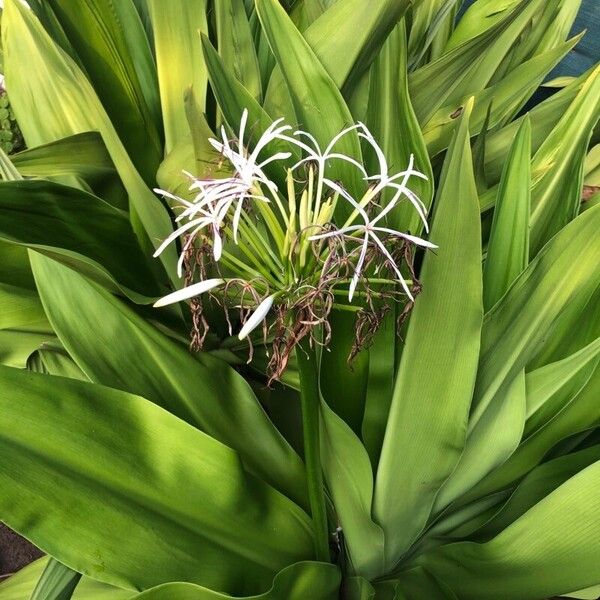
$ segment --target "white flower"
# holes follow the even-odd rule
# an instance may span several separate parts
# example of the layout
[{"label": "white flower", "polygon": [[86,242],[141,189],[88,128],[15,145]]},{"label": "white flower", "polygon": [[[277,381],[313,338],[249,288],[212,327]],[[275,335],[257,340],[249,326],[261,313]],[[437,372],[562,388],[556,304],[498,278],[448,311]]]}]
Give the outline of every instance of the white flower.
[{"label": "white flower", "polygon": [[[222,207],[219,209],[218,205],[211,206],[207,209],[200,208],[187,201],[164,190],[156,189],[154,191],[179,202],[184,206],[188,207],[185,213],[179,216],[175,221],[180,221],[183,216],[189,216],[189,221],[172,232],[155,251],[154,257],[159,256],[166,248],[171,243],[176,239],[185,233],[189,232],[187,241],[181,251],[177,266],[177,271],[180,278],[182,276],[183,264],[188,249],[193,242],[196,235],[203,229],[207,227],[211,227],[213,235],[213,254],[216,261],[221,258],[222,250],[222,241],[220,230],[226,210]],[[193,212],[189,213],[187,211],[193,207]]]},{"label": "white flower", "polygon": [[197,296],[223,284],[225,280],[216,278],[202,281],[176,291],[158,300],[154,305],[154,307],[161,307],[176,303]]},{"label": "white flower", "polygon": [[247,319],[238,335],[239,340],[243,340],[265,319],[273,304],[274,299],[274,295],[270,295],[261,302],[249,318]]},{"label": "white flower", "polygon": [[355,267],[355,271],[349,287],[349,301],[351,302],[362,271],[369,243],[375,243],[386,259],[387,263],[394,271],[405,292],[410,299],[414,299],[395,261],[377,234],[381,233],[405,239],[417,245],[428,248],[437,248],[434,244],[417,237],[385,227],[377,226],[377,223],[383,219],[395,205],[395,202],[390,202],[378,215],[371,219],[364,208],[341,187],[333,181],[327,180],[326,184],[336,191],[353,206],[355,210],[363,219],[365,223],[354,225],[348,225],[336,230],[321,234],[310,236],[309,240],[317,240],[349,234],[363,233],[364,237],[361,241],[361,247],[359,257]]},{"label": "white flower", "polygon": [[[268,202],[267,198],[254,192],[257,186],[261,184],[265,186],[273,193],[277,193],[278,189],[276,184],[267,177],[263,171],[264,167],[273,162],[287,159],[291,156],[291,152],[279,152],[259,162],[259,156],[262,150],[271,142],[280,139],[282,133],[291,129],[289,125],[280,126],[283,119],[276,120],[266,129],[257,142],[252,152],[248,154],[244,145],[244,139],[248,116],[248,111],[244,110],[241,121],[236,149],[231,146],[224,127],[221,127],[222,142],[211,137],[208,142],[234,166],[234,177],[221,187],[217,196],[219,201],[228,208],[235,203],[235,210],[232,225],[234,239],[237,243],[238,228],[244,201],[248,199],[255,199]],[[207,191],[203,186],[204,182],[198,180],[197,185],[202,191],[199,197],[201,206],[204,201],[212,202],[216,196],[205,198]]]},{"label": "white flower", "polygon": [[[411,154],[408,168],[404,171],[391,175],[389,173],[389,166],[382,150],[367,127],[362,123],[358,123],[362,130],[358,135],[367,141],[373,148],[378,158],[380,170],[379,174],[366,177],[366,181],[375,181],[377,182],[371,196],[375,196],[387,188],[391,188],[397,191],[390,203],[396,203],[403,193],[414,206],[422,221],[427,232],[429,231],[426,217],[427,209],[423,203],[407,186],[408,180],[412,176],[427,180],[427,176],[413,168],[414,164],[414,155]],[[402,183],[397,183],[400,178]]]},{"label": "white flower", "polygon": [[[355,124],[344,129],[334,137],[324,150],[321,149],[319,144],[315,137],[307,132],[300,130],[294,132],[294,137],[280,134],[278,137],[299,147],[306,152],[307,156],[296,163],[291,169],[294,170],[306,162],[315,162],[320,172],[324,174],[327,161],[334,159],[339,159],[350,163],[355,166],[366,176],[364,168],[358,161],[344,154],[333,152],[336,143],[346,134],[361,127],[361,124]],[[305,137],[310,143],[310,145],[301,141],[298,137]]]}]

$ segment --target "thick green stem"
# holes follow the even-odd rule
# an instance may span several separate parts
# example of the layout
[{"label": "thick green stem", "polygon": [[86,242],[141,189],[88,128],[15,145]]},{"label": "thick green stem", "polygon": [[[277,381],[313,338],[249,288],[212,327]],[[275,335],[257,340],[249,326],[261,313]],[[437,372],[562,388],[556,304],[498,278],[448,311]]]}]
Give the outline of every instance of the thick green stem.
[{"label": "thick green stem", "polygon": [[298,344],[296,352],[299,371],[303,430],[304,451],[307,476],[308,491],[314,534],[316,560],[330,562],[328,531],[323,476],[320,457],[320,399],[318,379],[318,367],[316,354],[314,349],[310,347],[308,335]]}]

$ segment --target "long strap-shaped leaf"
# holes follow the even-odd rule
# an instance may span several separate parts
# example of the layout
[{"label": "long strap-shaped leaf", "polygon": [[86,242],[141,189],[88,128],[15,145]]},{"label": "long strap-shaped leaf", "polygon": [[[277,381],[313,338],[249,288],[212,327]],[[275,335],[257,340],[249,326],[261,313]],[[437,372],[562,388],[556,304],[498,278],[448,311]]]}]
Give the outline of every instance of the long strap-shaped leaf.
[{"label": "long strap-shaped leaf", "polygon": [[0,467],[0,512],[4,521],[72,569],[106,582],[132,589],[142,589],[170,581],[188,581],[232,593],[257,592],[268,588],[275,573],[286,565],[312,556],[312,542],[308,517],[296,504],[244,470],[237,453],[143,398],[94,384],[0,367],[0,453],[2,460]]},{"label": "long strap-shaped leaf", "polygon": [[477,369],[483,313],[482,299],[481,246],[480,219],[469,143],[468,120],[472,103],[467,106],[447,159],[438,194],[430,239],[440,247],[425,257],[421,275],[423,291],[417,298],[410,320],[393,398],[376,480],[374,514],[386,533],[386,562],[389,570],[411,544],[426,523],[437,492],[454,468],[464,448],[467,421]]},{"label": "long strap-shaped leaf", "polygon": [[[309,562],[301,562],[286,568],[279,572],[274,579],[272,587],[263,594],[240,597],[235,597],[239,600],[308,600],[338,600],[340,592],[340,573],[336,567],[330,564]],[[231,596],[187,583],[171,583],[154,588],[135,596],[129,600],[229,600]]]},{"label": "long strap-shaped leaf", "polygon": [[[597,258],[600,253],[600,237],[597,233],[600,222],[600,207],[596,207],[585,212],[572,222],[553,238],[513,285],[502,299],[486,316],[482,337],[482,353],[475,397],[475,409],[471,422],[471,429],[482,415],[504,382],[512,380],[537,354],[542,348],[549,332],[558,325],[565,308],[570,305],[583,308],[600,283],[600,271],[597,267]],[[578,316],[570,311],[567,315],[571,320]]]},{"label": "long strap-shaped leaf", "polygon": [[[379,0],[375,2],[366,2],[362,0],[337,0],[303,32],[304,38],[337,87],[344,92],[345,97],[350,96],[378,53],[389,34],[405,13],[411,3],[406,0]],[[286,90],[284,79],[286,66],[273,71],[266,94],[265,107],[274,118],[289,114],[289,97]]]},{"label": "long strap-shaped leaf", "polygon": [[2,183],[0,187],[0,239],[40,250],[88,274],[112,289],[120,289],[135,301],[149,302],[149,298],[160,294],[160,289],[148,265],[150,258],[143,255],[126,214],[93,195],[73,188],[37,179]]},{"label": "long strap-shaped leaf", "polygon": [[148,185],[152,185],[157,168],[162,156],[162,128],[156,68],[149,44],[138,13],[132,0],[122,0],[115,2],[108,0],[47,0],[67,35],[98,95],[134,163]]},{"label": "long strap-shaped leaf", "polygon": [[207,84],[207,74],[200,48],[199,32],[208,33],[208,28],[206,12],[207,8],[207,0],[146,0],[152,23],[165,134],[165,153],[167,154],[183,140],[189,133],[184,103],[184,91],[192,86],[201,110],[205,111],[205,99]]},{"label": "long strap-shaped leaf", "polygon": [[114,297],[72,270],[40,254],[32,254],[31,261],[41,298],[49,318],[66,349],[80,367],[92,381],[142,395],[238,451],[246,467],[302,504],[305,498],[304,471],[302,462],[270,421],[245,380],[226,364],[206,354],[200,354],[197,361],[182,347],[170,340]]},{"label": "long strap-shaped leaf", "polygon": [[[0,600],[31,600],[31,595],[49,562],[54,559],[46,556],[37,560],[23,568],[2,583],[0,587]],[[129,600],[133,594],[131,590],[121,589],[86,577],[82,577],[76,589],[73,600]]]},{"label": "long strap-shaped leaf", "polygon": [[600,552],[600,497],[597,492],[600,481],[600,460],[570,479],[489,542],[482,544],[467,542],[447,545],[422,557],[418,562],[446,582],[461,600],[496,600],[501,597],[516,600],[534,600],[551,597],[596,584],[600,579],[600,564],[597,557]]},{"label": "long strap-shaped leaf", "polygon": [[70,600],[77,585],[82,575],[74,571],[51,557],[31,596],[31,600]]},{"label": "long strap-shaped leaf", "polygon": [[[334,137],[353,122],[350,112],[338,88],[305,39],[295,27],[277,0],[257,0],[256,4],[259,17],[272,50],[281,69],[292,99],[300,126],[313,135],[324,149]],[[365,188],[357,168],[344,161],[338,160],[328,168],[329,179],[343,181],[346,188],[353,194],[360,194]],[[358,135],[355,131],[349,131],[336,146],[336,151],[362,162],[361,152]]]},{"label": "long strap-shaped leaf", "polygon": [[[135,224],[141,222],[142,228],[135,229],[144,248],[159,246],[172,231],[172,225],[168,213],[157,198],[144,183],[121,142],[114,127],[89,81],[74,61],[60,49],[44,29],[31,10],[27,9],[19,0],[6,0],[2,19],[2,34],[7,85],[11,88],[11,101],[29,147],[36,146],[75,134],[95,130],[99,131],[128,193]],[[172,247],[160,256],[168,274],[176,281],[176,252]],[[23,62],[24,55],[28,60]]]}]

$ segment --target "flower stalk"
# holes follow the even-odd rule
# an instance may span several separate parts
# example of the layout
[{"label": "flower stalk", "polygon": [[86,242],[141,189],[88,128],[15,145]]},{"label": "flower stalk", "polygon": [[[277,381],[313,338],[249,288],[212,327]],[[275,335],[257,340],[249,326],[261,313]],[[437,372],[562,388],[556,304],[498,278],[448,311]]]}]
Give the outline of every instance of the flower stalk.
[{"label": "flower stalk", "polygon": [[305,336],[296,347],[296,352],[300,381],[300,388],[303,434],[303,443],[307,480],[309,501],[313,528],[316,561],[330,562],[329,538],[322,468],[320,454],[320,398],[317,353],[309,338]]}]

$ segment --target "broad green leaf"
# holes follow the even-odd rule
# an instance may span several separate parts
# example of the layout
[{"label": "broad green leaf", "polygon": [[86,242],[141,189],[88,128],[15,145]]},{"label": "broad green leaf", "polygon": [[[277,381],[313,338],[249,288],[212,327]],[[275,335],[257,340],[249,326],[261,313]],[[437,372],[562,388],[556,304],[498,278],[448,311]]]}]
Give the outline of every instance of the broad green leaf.
[{"label": "broad green leaf", "polygon": [[571,383],[581,375],[587,380],[595,368],[600,350],[600,337],[585,347],[564,359],[541,367],[527,374],[526,380],[527,390],[527,414],[528,418],[545,407],[546,403],[560,390],[565,386]]},{"label": "broad green leaf", "polygon": [[527,117],[523,122],[511,147],[503,174],[500,181],[483,274],[484,290],[484,307],[487,311],[501,298],[514,281],[529,264],[529,231],[531,174],[530,170],[531,150],[531,123]]},{"label": "broad green leaf", "polygon": [[204,112],[207,83],[207,73],[201,51],[199,32],[208,34],[207,5],[207,0],[148,0],[148,9],[151,17],[154,34],[154,40],[165,136],[165,154],[169,153],[189,132],[184,103],[184,92],[191,86],[200,107]]},{"label": "broad green leaf", "polygon": [[[486,316],[482,333],[481,357],[474,401],[474,410],[470,425],[471,429],[493,400],[501,386],[513,380],[516,375],[532,361],[544,346],[548,334],[561,323],[561,316],[568,306],[577,306],[583,308],[600,283],[600,271],[597,267],[597,257],[600,251],[600,236],[596,235],[600,222],[600,206],[584,213],[569,224],[551,240],[516,281],[504,296]],[[570,320],[580,316],[570,311],[567,315]]]},{"label": "broad green leaf", "polygon": [[262,96],[260,72],[252,35],[245,8],[240,0],[223,0],[215,4],[218,46],[220,56],[226,69],[232,72],[235,76],[256,100],[260,101]]},{"label": "broad green leaf", "polygon": [[142,254],[127,216],[122,212],[94,196],[76,189],[45,181],[26,180],[13,182],[6,182],[0,185],[0,239],[39,250],[85,272],[98,281],[112,289],[120,289],[135,301],[148,301],[148,297],[157,296],[160,292],[148,265],[149,259]]},{"label": "broad green leaf", "polygon": [[61,179],[77,177],[83,179],[89,188],[97,195],[121,209],[128,209],[128,202],[126,193],[119,179],[115,168],[105,147],[101,137],[97,132],[88,132],[71,136],[46,144],[25,150],[11,157],[12,162],[24,177],[35,177],[47,179],[61,183]]},{"label": "broad green leaf", "polygon": [[412,543],[425,525],[438,490],[454,469],[464,448],[468,416],[477,368],[483,312],[482,299],[481,246],[480,219],[469,144],[468,121],[472,103],[468,104],[448,154],[437,195],[430,239],[440,247],[425,256],[420,278],[424,289],[416,300],[410,319],[376,478],[374,516],[386,532],[386,567],[391,568]]},{"label": "broad green leaf", "polygon": [[14,286],[10,284],[0,283],[0,329],[22,328],[32,331],[49,332],[51,329],[45,317],[45,314],[38,295],[35,291],[26,288]]},{"label": "broad green leaf", "polygon": [[[430,207],[433,196],[433,176],[427,150],[409,95],[407,77],[406,35],[404,21],[393,30],[371,69],[369,101],[366,116],[366,123],[381,147],[388,162],[390,173],[402,172],[408,165],[411,155],[415,156],[415,168],[427,176],[427,180],[412,178],[409,183],[410,190],[422,200],[426,208]],[[418,235],[423,227],[421,219],[410,202],[403,202],[390,220],[390,226],[395,229],[412,233]],[[369,156],[371,166],[379,164],[375,156]]]},{"label": "broad green leaf", "polygon": [[325,5],[323,0],[301,0],[296,2],[290,14],[290,16],[299,31],[303,32],[325,12]]},{"label": "broad green leaf", "polygon": [[[46,566],[51,559],[47,556],[37,560],[20,570],[0,585],[0,600],[31,600],[31,595]],[[83,577],[73,593],[72,600],[129,600],[132,595],[131,590],[125,590]]]},{"label": "broad green leaf", "polygon": [[[297,30],[283,9],[276,0],[256,0],[256,6],[261,23],[289,90],[300,127],[312,134],[322,147],[326,147],[336,135],[353,123],[351,114],[338,88],[303,36]],[[359,194],[365,189],[358,169],[344,161],[338,161],[334,164],[329,166],[327,175],[330,179],[343,181],[346,188],[352,193]],[[359,140],[356,131],[351,131],[339,140],[335,150],[362,162]]]},{"label": "broad green leaf", "polygon": [[[311,562],[302,562],[290,566],[284,569],[277,574],[270,589],[264,593],[257,595],[240,597],[235,596],[241,600],[307,600],[338,600],[340,589],[340,574],[337,568],[330,564]],[[204,588],[193,584],[179,583],[168,583],[133,596],[132,600],[228,600],[231,596]]]},{"label": "broad green leaf", "polygon": [[469,490],[489,473],[502,464],[511,456],[518,446],[523,434],[526,416],[526,399],[525,374],[522,370],[512,381],[506,383],[498,392],[489,408],[475,424],[469,428],[465,447],[456,467],[436,497],[433,512],[437,515],[452,502]]},{"label": "broad green leaf", "polygon": [[600,459],[600,446],[596,445],[589,448],[552,460],[541,465],[529,473],[518,486],[515,491],[494,517],[476,532],[476,540],[483,540],[490,539],[501,532],[566,481]]},{"label": "broad green leaf", "polygon": [[32,254],[32,265],[41,297],[49,319],[64,346],[80,368],[92,381],[142,395],[238,451],[245,466],[301,503],[305,497],[303,463],[272,424],[244,379],[225,363],[205,353],[197,354],[197,361],[184,348],[165,336],[117,299],[73,271],[45,257]]},{"label": "broad green leaf", "polygon": [[[411,600],[422,595],[429,600],[459,600],[458,598],[446,584],[426,569],[422,567],[417,567],[403,573],[400,579],[389,581],[384,581],[376,585],[377,592],[385,598],[389,598],[392,600]],[[386,592],[393,595],[387,596],[383,595]]]},{"label": "broad green leaf", "polygon": [[533,15],[543,4],[542,0],[523,0],[493,26],[464,44],[445,53],[438,59],[413,72],[409,81],[413,105],[420,123],[427,124],[440,106],[453,104],[486,88],[496,70]]},{"label": "broad green leaf", "polygon": [[[33,13],[18,0],[6,0],[2,23],[2,36],[4,47],[7,85],[11,88],[11,102],[29,147],[41,145],[72,135],[93,130],[98,130],[128,192],[132,211],[143,227],[144,231],[135,229],[144,249],[150,254],[149,246],[156,248],[172,231],[172,225],[167,212],[158,199],[146,186],[133,164],[89,81],[73,60],[59,48],[46,32]],[[168,274],[176,281],[176,253],[173,247],[161,253],[161,260]],[[22,59],[23,55],[28,57],[26,63]]]},{"label": "broad green leaf", "polygon": [[324,476],[333,501],[346,546],[352,573],[371,579],[384,574],[384,538],[382,529],[371,519],[371,509],[373,493],[373,473],[368,454],[359,439],[346,423],[327,406],[326,402],[322,402],[321,411],[321,451]]},{"label": "broad green leaf", "polygon": [[277,571],[312,554],[312,538],[308,516],[290,500],[244,470],[237,453],[141,397],[93,384],[1,367],[0,372],[0,404],[4,418],[0,427],[0,449],[2,454],[0,510],[7,524],[63,563],[81,573],[117,586],[140,590],[171,581],[187,581],[233,593],[248,593],[266,588]]},{"label": "broad green leaf", "polygon": [[30,355],[48,340],[54,339],[54,334],[45,332],[35,331],[30,331],[26,329],[4,329],[0,331],[0,364],[22,369],[25,368]]},{"label": "broad green leaf", "polygon": [[393,395],[394,383],[397,361],[395,347],[397,342],[396,319],[395,310],[384,318],[368,350],[369,361],[368,366],[368,379],[366,389],[364,412],[361,430],[361,437],[371,460],[374,470],[378,464]]},{"label": "broad green leaf", "polygon": [[592,377],[585,387],[574,397],[565,402],[563,407],[549,422],[545,424],[523,441],[517,450],[504,465],[489,475],[460,500],[460,504],[465,504],[472,500],[510,487],[540,463],[546,454],[558,443],[573,435],[600,425],[600,417],[596,409],[598,396],[600,392],[600,369],[596,369]]},{"label": "broad green leaf", "polygon": [[162,156],[160,109],[156,69],[150,47],[138,13],[131,0],[48,0],[48,4],[52,8],[93,85],[100,100],[134,164],[148,185],[152,185],[155,173]]},{"label": "broad green leaf", "polygon": [[580,472],[534,506],[515,522],[490,541],[482,544],[467,542],[447,545],[419,558],[418,562],[446,583],[461,600],[495,600],[499,598],[531,600],[550,597],[596,584],[600,579],[600,565],[596,557],[599,551],[600,529],[600,498],[597,491],[600,480],[600,460]]},{"label": "broad green leaf", "polygon": [[33,354],[29,358],[27,364],[27,368],[34,372],[81,380],[82,381],[89,381],[89,379],[77,365],[62,346],[58,340],[52,340],[45,343]]},{"label": "broad green leaf", "polygon": [[548,240],[578,214],[580,205],[583,174],[583,161],[592,130],[600,115],[600,67],[599,65],[586,81],[578,95],[552,132],[546,139],[535,155],[532,165],[533,170],[544,170],[544,175],[534,185],[532,190],[531,239],[531,251],[534,256]]},{"label": "broad green leaf", "polygon": [[81,578],[81,574],[74,571],[53,558],[50,558],[31,596],[31,600],[70,600]]}]

